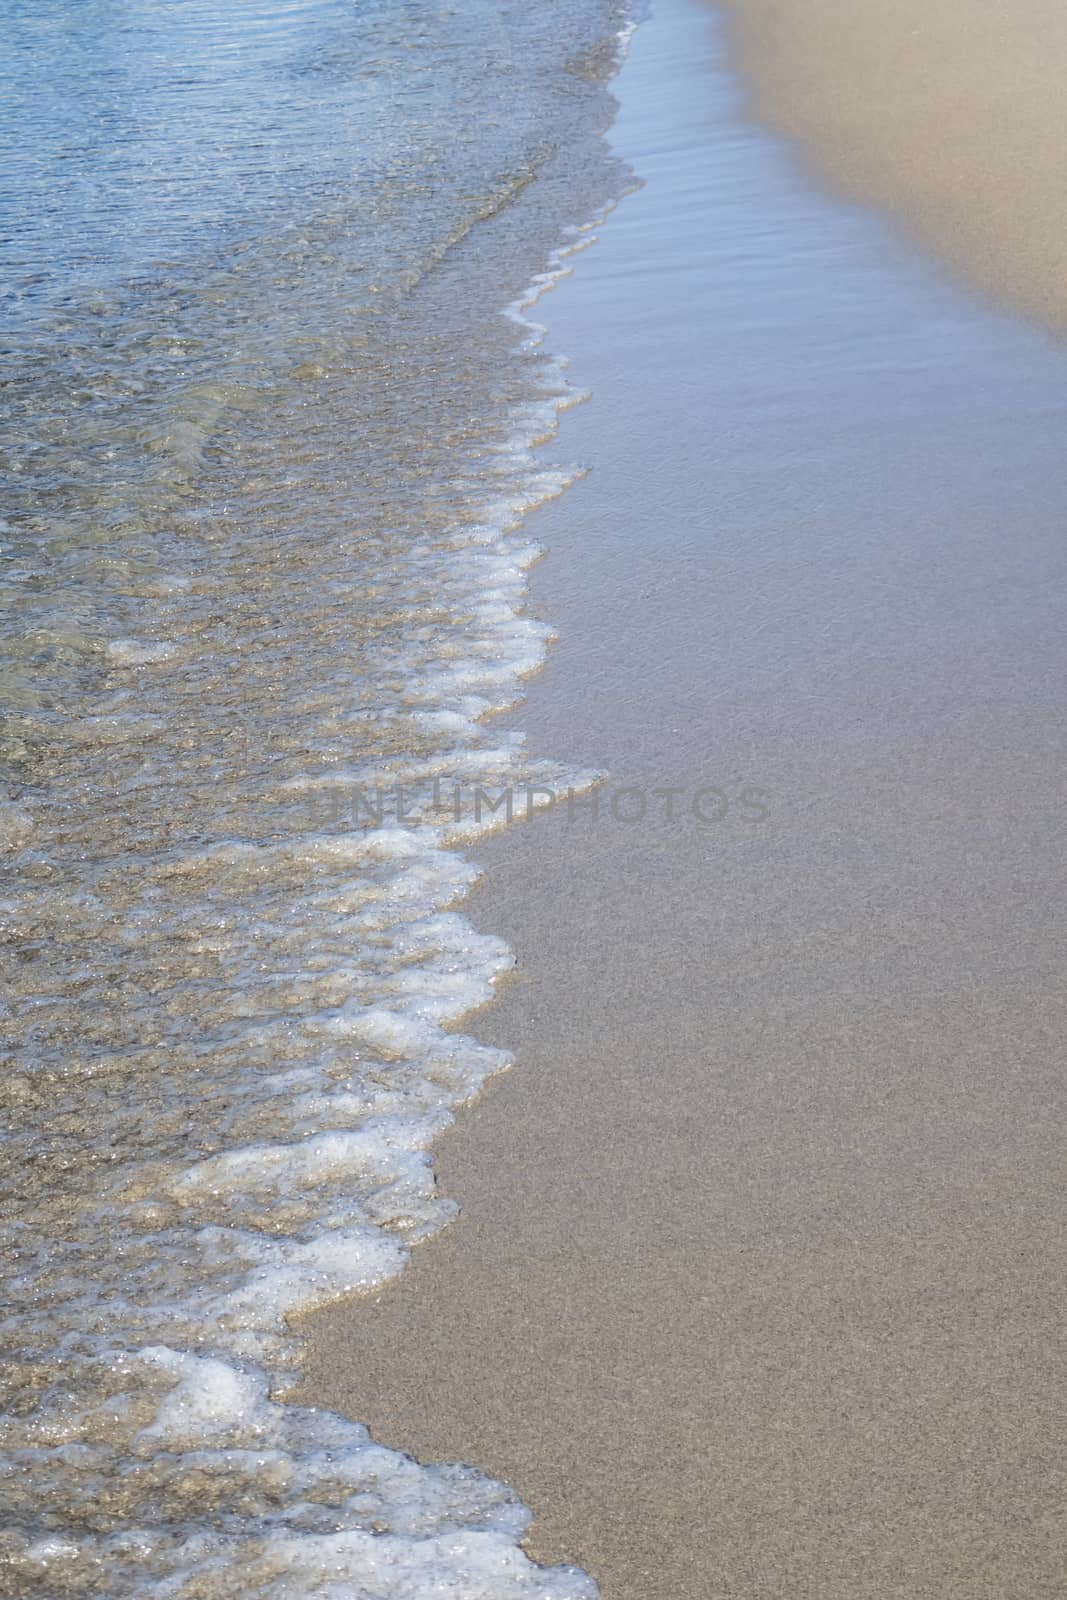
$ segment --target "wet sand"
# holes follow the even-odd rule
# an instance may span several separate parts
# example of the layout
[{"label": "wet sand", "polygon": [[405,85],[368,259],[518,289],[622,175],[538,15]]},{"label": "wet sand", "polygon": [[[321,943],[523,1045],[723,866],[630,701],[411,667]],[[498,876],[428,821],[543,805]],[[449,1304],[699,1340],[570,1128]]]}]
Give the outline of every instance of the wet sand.
[{"label": "wet sand", "polygon": [[[440,1183],[463,1213],[385,1294],[314,1318],[306,1396],[369,1420],[378,1438],[428,1459],[468,1460],[509,1481],[537,1513],[530,1550],[587,1566],[609,1600],[1035,1599],[1065,1593],[1062,1315],[1065,888],[1062,460],[1067,354],[1038,332],[986,308],[902,246],[876,216],[832,202],[799,177],[792,153],[745,119],[720,25],[698,0],[660,0],[622,76],[615,142],[645,179],[544,307],[552,339],[596,398],[567,421],[556,455],[590,463],[592,475],[530,523],[552,554],[534,575],[534,601],[561,637],[520,718],[533,749],[609,770],[599,821],[561,808],[478,848],[486,880],[469,905],[476,927],[504,935],[518,955],[517,974],[470,1029],[520,1058],[438,1146]],[[725,791],[725,816],[698,822],[692,796],[706,786]]]}]

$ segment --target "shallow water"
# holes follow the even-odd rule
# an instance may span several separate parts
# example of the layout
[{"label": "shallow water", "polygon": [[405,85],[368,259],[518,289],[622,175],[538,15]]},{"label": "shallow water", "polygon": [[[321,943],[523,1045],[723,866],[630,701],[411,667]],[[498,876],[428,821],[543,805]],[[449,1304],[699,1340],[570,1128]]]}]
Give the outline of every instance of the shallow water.
[{"label": "shallow water", "polygon": [[[300,1360],[286,1318],[398,1273],[412,1244],[450,1220],[425,1151],[435,1135],[508,1057],[452,1030],[512,961],[454,910],[475,875],[455,847],[501,818],[431,807],[433,785],[557,789],[589,775],[524,757],[520,736],[484,725],[542,660],[548,628],[523,615],[526,510],[566,487],[573,471],[539,466],[531,453],[575,396],[523,312],[627,180],[599,142],[623,18],[611,2],[519,9],[312,0],[294,5],[5,5],[5,461],[9,476],[0,599],[5,1099],[5,1500],[2,1594],[344,1594],[587,1595],[581,1573],[536,1570],[516,1548],[527,1514],[507,1489],[466,1468],[423,1468],[371,1444],[360,1426],[271,1400]],[[399,789],[423,800],[398,818]],[[357,801],[382,792],[380,817]]]}]

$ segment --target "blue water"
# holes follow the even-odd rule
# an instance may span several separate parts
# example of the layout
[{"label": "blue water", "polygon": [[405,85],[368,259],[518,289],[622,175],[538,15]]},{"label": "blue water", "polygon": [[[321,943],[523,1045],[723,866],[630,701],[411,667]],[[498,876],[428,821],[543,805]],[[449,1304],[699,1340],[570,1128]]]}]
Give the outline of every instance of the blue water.
[{"label": "blue water", "polygon": [[569,45],[582,48],[595,7],[563,19],[561,39],[546,51],[545,31],[485,0],[454,10],[420,0],[297,0],[121,4],[111,0],[5,0],[0,12],[5,47],[0,66],[0,146],[3,150],[0,272],[19,321],[60,312],[83,297],[114,295],[130,280],[203,265],[224,251],[252,247],[267,234],[324,221],[334,211],[356,220],[368,271],[413,264],[404,254],[433,245],[495,179],[529,170],[554,134],[537,74]]}]

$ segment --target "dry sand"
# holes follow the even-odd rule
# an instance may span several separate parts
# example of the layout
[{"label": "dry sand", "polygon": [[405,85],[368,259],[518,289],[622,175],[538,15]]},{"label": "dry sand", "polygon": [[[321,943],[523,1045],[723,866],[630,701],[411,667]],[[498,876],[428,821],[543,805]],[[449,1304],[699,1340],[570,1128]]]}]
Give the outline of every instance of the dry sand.
[{"label": "dry sand", "polygon": [[1060,331],[1067,327],[1067,11],[1058,0],[760,0],[721,0],[734,19],[738,50],[757,114],[800,141],[815,163],[850,196],[889,208],[931,249],[980,288]]},{"label": "dry sand", "polygon": [[[472,1030],[518,1051],[519,1062],[439,1146],[440,1182],[464,1212],[388,1292],[313,1319],[307,1396],[370,1420],[378,1437],[427,1459],[466,1459],[508,1480],[537,1512],[532,1551],[586,1564],[611,1600],[1037,1600],[1067,1593],[1064,1541],[1063,1133],[1067,934],[1063,794],[1067,685],[1062,477],[1067,357],[1041,335],[989,312],[897,244],[875,219],[833,204],[805,185],[775,141],[741,119],[714,20],[697,0],[661,0],[623,75],[616,141],[646,179],[545,307],[553,338],[597,397],[568,421],[560,452],[595,472],[532,525],[553,553],[536,575],[535,600],[562,638],[519,719],[535,749],[610,768],[611,788],[680,785],[676,821],[629,825],[557,812],[487,843],[474,922],[510,939],[519,971]],[[871,121],[863,129],[872,194],[885,192],[882,113],[931,67],[924,33],[904,52],[903,7],[897,54],[869,67]],[[793,94],[839,81],[831,45],[866,3],[793,8],[807,33]],[[690,801],[699,784],[723,786],[732,803],[719,824],[696,823]],[[1001,126],[967,130],[990,163],[1001,160]],[[1000,225],[976,211],[968,223],[992,252]],[[736,798],[747,784],[764,794],[762,822]],[[749,57],[771,71],[754,27]]]}]

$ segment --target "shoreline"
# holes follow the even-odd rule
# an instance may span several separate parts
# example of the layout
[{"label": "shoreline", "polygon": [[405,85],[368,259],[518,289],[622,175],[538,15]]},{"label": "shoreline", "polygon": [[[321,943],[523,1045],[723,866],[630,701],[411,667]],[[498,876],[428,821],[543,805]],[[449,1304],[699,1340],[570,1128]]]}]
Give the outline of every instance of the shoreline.
[{"label": "shoreline", "polygon": [[485,876],[467,906],[472,923],[515,949],[520,965],[477,1021],[477,1036],[519,1058],[434,1150],[440,1183],[462,1213],[381,1295],[314,1315],[302,1399],[368,1419],[376,1438],[428,1461],[467,1461],[512,1485],[537,1518],[525,1547],[539,1560],[579,1562],[612,1600],[818,1595],[820,1600],[1024,1600],[1058,1592],[1066,1576],[1057,1540],[1055,1394],[1064,1337],[1049,1296],[1064,1219],[1055,1128],[1062,1095],[1064,884],[1056,821],[1064,750],[1059,456],[1067,357],[1039,335],[987,310],[889,237],[878,218],[836,205],[796,176],[792,153],[744,117],[721,26],[698,0],[661,0],[613,87],[621,106],[610,142],[644,180],[549,303],[551,341],[595,399],[569,420],[562,450],[594,471],[526,525],[553,556],[532,573],[533,607],[560,635],[522,710],[531,750],[607,771],[616,787],[760,789],[767,815],[620,828],[555,810],[476,847]]}]

